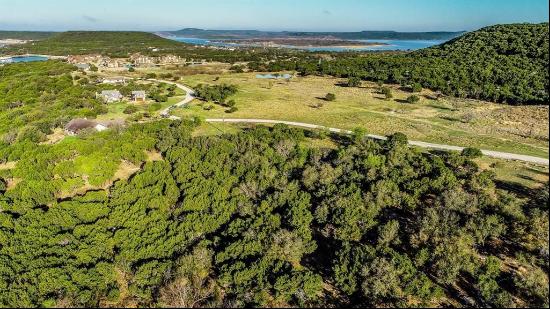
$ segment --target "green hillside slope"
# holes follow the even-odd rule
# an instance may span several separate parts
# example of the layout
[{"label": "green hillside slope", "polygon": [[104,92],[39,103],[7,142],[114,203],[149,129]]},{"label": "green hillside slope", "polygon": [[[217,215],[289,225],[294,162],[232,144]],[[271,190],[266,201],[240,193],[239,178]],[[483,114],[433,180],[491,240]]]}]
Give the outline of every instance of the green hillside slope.
[{"label": "green hillside slope", "polygon": [[415,59],[424,58],[435,63],[440,62],[447,66],[443,75],[447,80],[430,80],[424,75],[426,86],[437,88],[444,88],[443,83],[454,79],[463,85],[463,90],[455,90],[456,94],[515,103],[548,103],[549,30],[547,24],[521,24],[492,26],[465,35],[439,46],[416,52],[409,56]]},{"label": "green hillside slope", "polygon": [[75,31],[64,32],[42,41],[11,48],[7,50],[8,52],[45,54],[54,55],[82,54],[103,53],[114,55],[124,56],[134,52],[151,52],[154,48],[161,51],[172,50],[187,46],[185,44],[162,38],[151,33],[143,32],[115,32],[97,31],[91,32]]},{"label": "green hillside slope", "polygon": [[56,32],[51,32],[31,31],[0,31],[0,39],[9,39],[32,40],[40,40],[48,38],[56,34],[54,33]]}]

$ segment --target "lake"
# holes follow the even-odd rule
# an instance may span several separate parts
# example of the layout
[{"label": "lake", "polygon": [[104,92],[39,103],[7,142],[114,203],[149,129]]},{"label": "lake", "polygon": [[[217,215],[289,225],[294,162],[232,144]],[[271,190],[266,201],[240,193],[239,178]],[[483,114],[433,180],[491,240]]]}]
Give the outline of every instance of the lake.
[{"label": "lake", "polygon": [[0,59],[0,63],[15,63],[28,62],[45,61],[49,59],[47,57],[39,56],[15,56],[17,57],[4,58]]},{"label": "lake", "polygon": [[[444,40],[356,40],[356,41],[368,43],[384,43],[388,45],[357,47],[303,47],[288,45],[282,46],[282,47],[294,49],[301,49],[314,52],[319,51],[339,52],[350,51],[386,51],[399,50],[401,51],[422,49],[441,44],[447,42]],[[170,37],[168,38],[176,41],[195,45],[206,46],[231,47],[253,47],[252,45],[248,44],[227,43],[205,39],[196,38]]]},{"label": "lake", "polygon": [[261,79],[288,79],[292,78],[292,75],[288,74],[260,74],[256,75],[256,78]]}]

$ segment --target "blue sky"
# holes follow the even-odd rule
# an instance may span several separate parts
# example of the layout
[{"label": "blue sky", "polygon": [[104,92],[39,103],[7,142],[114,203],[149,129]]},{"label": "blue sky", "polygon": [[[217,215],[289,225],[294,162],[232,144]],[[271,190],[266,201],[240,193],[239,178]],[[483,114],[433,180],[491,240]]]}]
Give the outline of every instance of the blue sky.
[{"label": "blue sky", "polygon": [[421,31],[451,30],[473,30],[490,24],[521,22],[539,22],[548,21],[548,0],[366,0],[93,0],[0,0],[0,30],[144,30],[148,31],[173,30],[189,27],[212,29],[302,30],[307,31],[348,31],[371,30]]}]

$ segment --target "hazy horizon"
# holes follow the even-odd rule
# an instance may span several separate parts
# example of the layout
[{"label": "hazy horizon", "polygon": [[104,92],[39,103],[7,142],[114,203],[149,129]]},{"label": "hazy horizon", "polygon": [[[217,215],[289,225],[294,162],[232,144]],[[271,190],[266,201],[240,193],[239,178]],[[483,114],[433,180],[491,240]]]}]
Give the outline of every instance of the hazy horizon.
[{"label": "hazy horizon", "polygon": [[99,0],[92,2],[61,0],[51,0],[46,3],[36,0],[14,1],[0,0],[0,29],[16,31],[119,30],[159,32],[193,28],[212,30],[306,31],[317,32],[395,31],[400,32],[468,31],[495,24],[528,22],[533,23],[548,22],[548,0],[532,0],[526,5],[525,1],[513,0],[484,0],[480,1],[468,0],[461,1],[447,0],[420,0],[416,1],[396,0],[384,3],[373,1],[349,0],[338,1],[322,0],[306,0],[298,2],[287,0],[273,1],[251,0],[228,0],[223,2],[214,0],[190,1],[160,0],[154,2],[142,0],[127,0],[115,1]]}]

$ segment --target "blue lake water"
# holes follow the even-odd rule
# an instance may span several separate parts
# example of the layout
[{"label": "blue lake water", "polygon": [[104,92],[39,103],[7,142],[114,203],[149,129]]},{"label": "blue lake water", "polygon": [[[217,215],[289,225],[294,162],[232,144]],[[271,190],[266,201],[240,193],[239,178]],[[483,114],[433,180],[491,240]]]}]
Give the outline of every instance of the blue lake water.
[{"label": "blue lake water", "polygon": [[[288,45],[283,47],[287,48],[308,50],[313,52],[318,51],[340,52],[347,51],[391,51],[398,50],[402,51],[411,50],[416,50],[426,48],[444,43],[446,40],[356,40],[360,42],[373,43],[384,43],[388,45],[357,47],[348,48],[344,47],[301,47]],[[232,47],[250,47],[250,44],[224,43],[225,42],[212,41],[207,39],[195,38],[171,37],[170,39],[180,42],[196,45],[205,46]]]},{"label": "blue lake water", "polygon": [[13,57],[5,59],[1,59],[0,62],[1,63],[13,63],[28,62],[45,61],[49,59],[47,57],[37,56],[21,56],[19,57]]},{"label": "blue lake water", "polygon": [[292,76],[289,74],[278,74],[280,75],[274,74],[260,74],[256,75],[256,78],[261,79],[290,79]]}]

